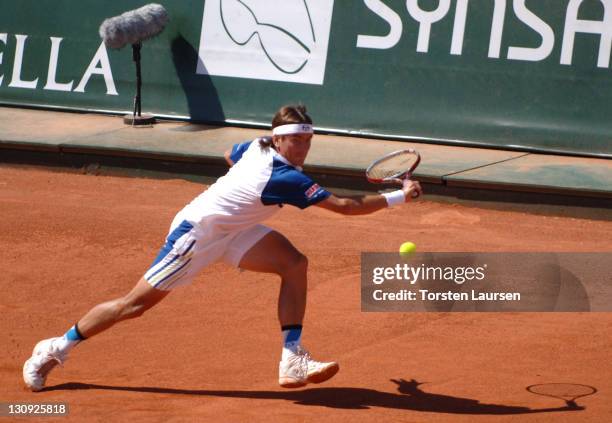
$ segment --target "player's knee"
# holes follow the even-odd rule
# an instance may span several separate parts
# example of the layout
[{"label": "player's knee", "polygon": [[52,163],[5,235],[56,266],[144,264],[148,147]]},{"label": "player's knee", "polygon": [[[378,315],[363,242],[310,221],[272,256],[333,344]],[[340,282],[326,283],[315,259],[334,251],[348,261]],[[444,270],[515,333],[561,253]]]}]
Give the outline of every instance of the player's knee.
[{"label": "player's knee", "polygon": [[129,310],[128,318],[136,318],[142,316],[146,310],[148,310],[149,309],[141,305],[133,305]]},{"label": "player's knee", "polygon": [[294,275],[297,273],[306,273],[308,265],[308,258],[304,255],[298,252],[297,252],[282,262],[279,268],[279,275],[283,277]]},{"label": "player's knee", "polygon": [[136,318],[142,316],[147,309],[151,308],[144,304],[132,301],[125,298],[123,298],[118,301],[117,307],[118,309],[118,313],[119,320],[130,319]]}]

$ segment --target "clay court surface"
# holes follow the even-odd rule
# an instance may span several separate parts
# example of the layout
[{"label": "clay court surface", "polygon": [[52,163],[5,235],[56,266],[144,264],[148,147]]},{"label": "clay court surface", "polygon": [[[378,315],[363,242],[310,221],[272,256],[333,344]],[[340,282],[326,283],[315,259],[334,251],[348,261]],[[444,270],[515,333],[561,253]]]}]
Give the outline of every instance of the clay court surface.
[{"label": "clay court surface", "polygon": [[[400,209],[380,211],[374,215],[348,218],[314,207],[304,211],[286,206],[269,225],[285,234],[310,260],[309,298],[303,340],[316,358],[338,360],[342,369],[331,381],[297,390],[284,390],[276,384],[281,340],[276,315],[277,279],[270,275],[242,273],[223,264],[211,265],[192,286],[178,289],[142,318],[126,322],[76,347],[65,367],[54,369],[48,380],[48,389],[36,394],[23,391],[20,368],[38,339],[61,335],[93,305],[126,293],[145,271],[161,246],[173,215],[204,188],[201,184],[180,179],[145,179],[0,165],[0,261],[2,268],[0,398],[0,402],[67,402],[70,421],[325,421],[478,422],[482,421],[559,422],[612,422],[611,313],[361,313],[360,308],[360,251],[395,251],[402,241],[413,240],[421,251],[612,251],[612,221],[578,218],[515,210],[503,210],[423,200]],[[558,382],[591,385],[599,391],[577,401],[583,410],[568,410],[563,400],[533,394],[524,389],[531,384]]]}]

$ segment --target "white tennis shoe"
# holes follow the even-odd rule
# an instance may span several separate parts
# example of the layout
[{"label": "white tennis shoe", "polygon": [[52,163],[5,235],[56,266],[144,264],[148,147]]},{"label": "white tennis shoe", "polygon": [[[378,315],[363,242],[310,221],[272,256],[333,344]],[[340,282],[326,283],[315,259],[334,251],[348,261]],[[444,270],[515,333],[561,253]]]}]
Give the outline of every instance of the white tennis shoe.
[{"label": "white tennis shoe", "polygon": [[337,362],[319,362],[311,358],[309,352],[302,347],[298,347],[297,351],[287,357],[279,363],[279,383],[281,387],[288,388],[296,388],[304,386],[309,383],[321,383],[333,377],[339,370],[339,366]]},{"label": "white tennis shoe", "polygon": [[63,364],[67,358],[67,354],[62,354],[54,344],[56,340],[61,339],[57,337],[43,340],[37,343],[33,350],[32,356],[24,363],[23,370],[23,378],[27,388],[33,391],[39,391],[44,387],[47,375],[58,364]]}]

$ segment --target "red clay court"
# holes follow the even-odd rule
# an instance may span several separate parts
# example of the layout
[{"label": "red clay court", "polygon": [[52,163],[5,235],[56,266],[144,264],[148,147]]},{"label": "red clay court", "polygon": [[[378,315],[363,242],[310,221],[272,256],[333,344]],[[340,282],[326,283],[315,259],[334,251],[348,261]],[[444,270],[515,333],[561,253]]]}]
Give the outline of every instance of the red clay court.
[{"label": "red clay court", "polygon": [[[607,251],[611,250],[612,221],[569,216],[545,206],[508,210],[432,201],[426,199],[400,209],[387,209],[370,216],[346,218],[314,207],[303,212],[288,206],[269,225],[283,233],[310,258],[309,298],[303,340],[318,358],[338,360],[342,370],[329,382],[296,390],[282,390],[276,383],[280,338],[276,314],[277,280],[272,276],[237,271],[221,263],[210,266],[192,286],[179,289],[140,319],[125,322],[75,349],[65,367],[52,371],[45,391],[34,394],[23,390],[20,368],[38,339],[60,335],[93,304],[124,294],[149,266],[164,238],[173,215],[205,187],[182,179],[148,179],[51,171],[43,168],[2,165],[0,169],[0,261],[4,268],[1,330],[3,334],[0,397],[3,402],[66,402],[70,407],[69,417],[57,418],[73,421],[325,421],[477,422],[481,421],[562,422],[600,422],[612,420],[610,365],[612,314],[606,313],[361,313],[360,309],[360,251],[395,251],[402,241],[413,240],[421,251]],[[570,411],[563,400],[529,393],[525,387],[542,383],[568,383],[594,386],[598,393],[576,400],[581,409]]]}]

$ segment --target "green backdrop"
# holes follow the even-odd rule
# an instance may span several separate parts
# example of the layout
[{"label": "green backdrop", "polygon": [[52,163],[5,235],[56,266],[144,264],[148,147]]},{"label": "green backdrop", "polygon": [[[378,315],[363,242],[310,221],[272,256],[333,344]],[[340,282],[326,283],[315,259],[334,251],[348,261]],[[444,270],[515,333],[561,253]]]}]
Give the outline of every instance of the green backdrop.
[{"label": "green backdrop", "polygon": [[[305,0],[294,1],[296,9],[306,4],[313,10],[322,2],[334,2],[323,85],[196,74],[205,2],[223,2],[224,7],[236,6],[237,0],[163,0],[171,20],[163,33],[143,45],[143,111],[165,116],[188,117],[197,122],[268,124],[274,111],[284,103],[302,102],[307,105],[319,129],[326,131],[457,144],[612,157],[611,132],[612,75],[609,65],[612,0]],[[120,112],[130,110],[135,89],[135,73],[130,47],[107,51],[116,96],[110,92],[102,74],[93,73],[81,92],[75,91],[101,45],[98,28],[102,20],[148,3],[141,1],[104,2],[97,0],[2,0],[0,19],[0,103],[9,104]],[[430,27],[427,51],[417,51],[421,26],[406,5],[412,2],[425,13],[444,9],[448,1],[448,12]],[[60,38],[55,82],[65,84],[74,81],[68,90],[47,89],[53,37]],[[359,36],[386,37],[387,49],[357,47]],[[536,60],[516,59],[516,47],[534,49],[542,56]],[[563,63],[562,52],[572,46],[571,64]],[[18,81],[33,81],[38,78],[35,88],[23,88]],[[19,43],[23,48],[21,67],[17,67]],[[572,42],[567,36],[573,27],[579,27]],[[463,37],[459,37],[464,15]]]}]

